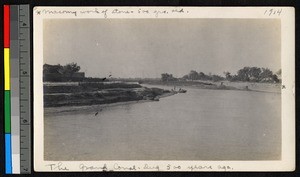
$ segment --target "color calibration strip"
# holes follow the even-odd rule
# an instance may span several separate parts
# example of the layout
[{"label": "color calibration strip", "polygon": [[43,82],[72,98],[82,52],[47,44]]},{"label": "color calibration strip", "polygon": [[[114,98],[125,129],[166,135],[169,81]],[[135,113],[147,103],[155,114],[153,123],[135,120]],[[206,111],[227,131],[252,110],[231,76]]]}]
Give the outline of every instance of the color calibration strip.
[{"label": "color calibration strip", "polygon": [[8,174],[12,174],[12,157],[11,136],[11,112],[10,81],[10,6],[8,5],[4,5],[4,118],[5,128],[4,126],[5,132],[5,173]]},{"label": "color calibration strip", "polygon": [[16,174],[31,173],[31,148],[30,121],[31,117],[30,112],[30,54],[30,30],[29,9],[29,5],[4,5],[4,86],[4,97],[5,145],[5,170],[6,174]]}]

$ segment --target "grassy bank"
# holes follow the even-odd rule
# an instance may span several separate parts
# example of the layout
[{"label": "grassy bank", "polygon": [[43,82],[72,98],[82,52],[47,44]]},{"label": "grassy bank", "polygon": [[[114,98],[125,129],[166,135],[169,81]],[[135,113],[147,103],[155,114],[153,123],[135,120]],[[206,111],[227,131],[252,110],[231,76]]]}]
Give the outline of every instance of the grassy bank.
[{"label": "grassy bank", "polygon": [[149,88],[143,87],[139,84],[117,83],[107,84],[109,83],[81,83],[79,84],[64,85],[60,85],[50,84],[44,85],[44,107],[74,106],[92,105],[101,104],[106,104],[122,102],[144,100],[153,100],[158,101],[159,97],[168,96],[175,94],[167,90],[156,88]]}]

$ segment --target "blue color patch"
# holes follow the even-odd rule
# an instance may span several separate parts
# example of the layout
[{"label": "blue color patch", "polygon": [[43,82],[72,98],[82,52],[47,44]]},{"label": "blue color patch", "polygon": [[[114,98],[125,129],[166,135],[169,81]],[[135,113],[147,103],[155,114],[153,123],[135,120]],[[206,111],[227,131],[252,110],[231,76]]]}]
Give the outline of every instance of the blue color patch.
[{"label": "blue color patch", "polygon": [[12,158],[11,143],[11,134],[5,134],[5,173],[8,174],[12,174]]}]

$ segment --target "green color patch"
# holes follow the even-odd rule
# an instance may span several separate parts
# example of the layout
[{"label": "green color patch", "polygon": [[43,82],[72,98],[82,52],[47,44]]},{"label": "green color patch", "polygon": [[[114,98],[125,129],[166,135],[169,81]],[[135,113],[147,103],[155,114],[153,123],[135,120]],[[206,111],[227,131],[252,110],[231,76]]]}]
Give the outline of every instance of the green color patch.
[{"label": "green color patch", "polygon": [[5,133],[11,133],[11,102],[10,91],[6,90],[5,89],[4,98],[4,108],[5,120],[4,118],[5,126]]}]

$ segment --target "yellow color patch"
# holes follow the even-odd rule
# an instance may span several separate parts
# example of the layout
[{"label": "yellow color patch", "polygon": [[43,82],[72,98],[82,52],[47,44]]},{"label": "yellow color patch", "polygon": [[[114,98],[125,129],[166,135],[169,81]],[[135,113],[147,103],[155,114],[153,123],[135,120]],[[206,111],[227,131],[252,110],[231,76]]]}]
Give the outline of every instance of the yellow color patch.
[{"label": "yellow color patch", "polygon": [[10,52],[9,48],[4,48],[4,89],[6,90],[10,90]]}]

